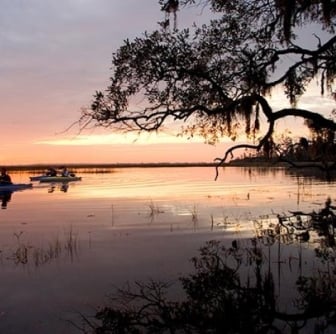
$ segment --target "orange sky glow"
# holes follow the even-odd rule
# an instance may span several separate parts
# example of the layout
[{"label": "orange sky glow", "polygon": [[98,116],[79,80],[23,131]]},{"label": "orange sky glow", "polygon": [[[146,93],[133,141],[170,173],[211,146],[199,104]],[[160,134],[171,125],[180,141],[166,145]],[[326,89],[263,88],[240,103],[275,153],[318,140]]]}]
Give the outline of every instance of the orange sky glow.
[{"label": "orange sky glow", "polygon": [[[0,165],[41,163],[46,164],[81,163],[184,162],[210,162],[223,155],[228,146],[233,143],[226,139],[215,146],[206,145],[201,137],[188,140],[167,132],[158,135],[146,134],[139,136],[112,133],[106,130],[85,131],[79,134],[75,127],[65,130],[79,119],[81,108],[90,104],[93,95],[96,90],[102,90],[107,86],[110,73],[112,54],[122,43],[124,39],[139,36],[144,32],[155,29],[163,14],[156,0],[141,3],[137,0],[127,0],[119,1],[101,0],[98,7],[94,1],[82,0],[38,0],[31,2],[23,2],[19,0],[5,0],[0,14],[2,55],[0,74],[1,121],[0,126]],[[328,114],[334,107],[334,101],[327,97],[321,98],[316,84],[312,84],[307,94],[300,102],[300,107]],[[178,25],[189,25],[207,14],[196,7],[194,11],[178,12]],[[272,104],[277,107],[285,107],[288,103],[281,93],[275,92],[272,97]],[[290,120],[286,120],[280,127],[286,129],[299,128]]]}]

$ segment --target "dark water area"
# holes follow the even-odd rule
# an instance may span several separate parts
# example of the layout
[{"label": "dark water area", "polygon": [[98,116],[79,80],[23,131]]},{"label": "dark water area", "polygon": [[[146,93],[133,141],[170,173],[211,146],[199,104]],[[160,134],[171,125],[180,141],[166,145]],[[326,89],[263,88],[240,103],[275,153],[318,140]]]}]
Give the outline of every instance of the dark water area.
[{"label": "dark water area", "polygon": [[[336,203],[335,183],[319,178],[303,176],[283,168],[257,168],[227,167],[221,170],[218,179],[214,181],[215,172],[214,167],[189,167],[79,169],[75,172],[82,177],[81,181],[55,184],[34,182],[32,189],[13,192],[0,212],[0,297],[0,333],[76,333],[80,332],[72,323],[82,323],[79,314],[94,315],[97,308],[107,302],[106,296],[117,286],[122,286],[127,282],[155,280],[164,280],[177,283],[171,294],[173,298],[182,299],[185,293],[178,284],[178,279],[195,271],[190,259],[199,255],[199,250],[210,240],[216,240],[232,252],[224,254],[229,264],[236,264],[237,256],[241,259],[239,274],[244,282],[255,269],[256,239],[262,255],[262,274],[272,270],[277,301],[283,312],[298,312],[293,298],[298,296],[296,281],[299,276],[317,276],[334,270],[334,252],[333,235],[327,238],[319,231],[308,226],[310,217],[302,215],[299,222],[297,213],[317,212],[323,208],[328,197]],[[11,172],[14,183],[25,183],[38,172],[21,170]],[[283,217],[284,224],[279,226],[279,217]],[[309,239],[303,235],[309,230]],[[309,322],[310,329],[317,324]]]}]

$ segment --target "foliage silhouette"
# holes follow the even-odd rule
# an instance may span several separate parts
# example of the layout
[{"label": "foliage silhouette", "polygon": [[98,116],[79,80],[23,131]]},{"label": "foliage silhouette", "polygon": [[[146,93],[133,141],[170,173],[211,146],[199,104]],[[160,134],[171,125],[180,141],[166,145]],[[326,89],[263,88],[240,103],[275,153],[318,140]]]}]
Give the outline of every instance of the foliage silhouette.
[{"label": "foliage silhouette", "polygon": [[[291,117],[303,119],[312,132],[312,138],[301,138],[296,144],[308,152],[305,158],[313,162],[322,161],[325,169],[335,168],[335,151],[333,142],[336,126],[331,109],[328,115],[296,107],[299,98],[303,96],[310,83],[318,80],[322,95],[327,93],[335,97],[333,83],[336,73],[336,38],[334,34],[336,13],[334,1],[327,0],[291,1],[242,0],[168,1],[159,0],[162,10],[167,11],[167,6],[174,2],[174,15],[178,8],[186,10],[192,6],[208,6],[213,13],[208,23],[199,27],[193,26],[188,29],[169,31],[164,27],[152,32],[148,32],[132,41],[126,40],[113,55],[111,81],[105,92],[97,91],[90,107],[83,108],[79,122],[81,130],[92,125],[123,131],[157,131],[166,127],[182,126],[180,134],[191,136],[202,135],[208,143],[215,143],[225,136],[235,139],[243,133],[252,141],[236,145],[227,150],[222,158],[215,159],[220,167],[239,148],[263,151],[267,157],[278,155],[285,160],[285,154],[276,151],[274,133],[276,124],[280,119]],[[292,107],[273,110],[268,99],[276,89],[284,92]],[[305,43],[303,38],[309,32],[312,37],[309,44]],[[321,143],[325,150],[316,150],[314,143]],[[309,30],[310,26],[315,26],[315,33]]]}]

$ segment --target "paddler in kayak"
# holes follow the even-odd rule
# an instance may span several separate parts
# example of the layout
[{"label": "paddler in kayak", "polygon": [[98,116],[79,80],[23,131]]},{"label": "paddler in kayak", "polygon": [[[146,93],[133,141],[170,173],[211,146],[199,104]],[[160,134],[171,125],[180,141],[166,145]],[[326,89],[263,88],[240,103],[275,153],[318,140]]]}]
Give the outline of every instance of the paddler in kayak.
[{"label": "paddler in kayak", "polygon": [[4,168],[1,168],[0,183],[1,184],[12,184],[11,178],[9,174],[7,174],[7,172],[6,168],[2,167]]},{"label": "paddler in kayak", "polygon": [[70,176],[70,173],[68,169],[66,168],[68,167],[63,166],[65,167],[61,167],[62,171],[61,172],[61,176],[66,177]]},{"label": "paddler in kayak", "polygon": [[46,176],[57,176],[57,170],[55,168],[51,167],[49,167],[46,172]]},{"label": "paddler in kayak", "polygon": [[61,176],[64,177],[74,177],[76,176],[75,173],[72,172],[68,170],[69,169],[65,166],[64,166],[62,167],[61,168]]}]

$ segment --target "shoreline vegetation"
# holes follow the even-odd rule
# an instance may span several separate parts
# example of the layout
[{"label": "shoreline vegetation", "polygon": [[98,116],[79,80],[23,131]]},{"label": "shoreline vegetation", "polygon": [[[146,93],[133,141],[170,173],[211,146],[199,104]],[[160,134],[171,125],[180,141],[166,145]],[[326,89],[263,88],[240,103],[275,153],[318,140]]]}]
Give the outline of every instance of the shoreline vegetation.
[{"label": "shoreline vegetation", "polygon": [[38,163],[40,164],[5,165],[1,165],[8,170],[15,171],[45,171],[49,167],[61,168],[61,166],[65,166],[69,169],[75,170],[90,169],[100,169],[127,168],[140,168],[179,167],[214,167],[217,165],[214,163],[200,162],[193,163],[183,162],[159,162],[155,163],[80,163],[48,164]]},{"label": "shoreline vegetation", "polygon": [[[49,164],[45,163],[29,164],[5,164],[1,165],[10,171],[26,171],[43,172],[49,167],[61,168],[61,166],[67,166],[67,168],[74,170],[88,170],[92,169],[99,170],[107,170],[115,168],[155,168],[178,167],[215,167],[219,165],[215,162],[162,162],[140,163],[114,163],[69,163]],[[221,165],[220,168],[231,167],[272,167],[276,168],[283,167],[291,167],[290,163],[280,162],[274,159],[269,160],[261,158],[237,158]],[[316,163],[317,168],[319,164]],[[304,162],[302,162],[303,166]]]}]

